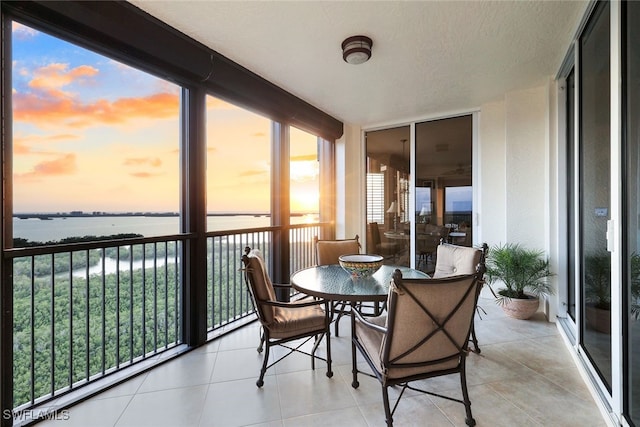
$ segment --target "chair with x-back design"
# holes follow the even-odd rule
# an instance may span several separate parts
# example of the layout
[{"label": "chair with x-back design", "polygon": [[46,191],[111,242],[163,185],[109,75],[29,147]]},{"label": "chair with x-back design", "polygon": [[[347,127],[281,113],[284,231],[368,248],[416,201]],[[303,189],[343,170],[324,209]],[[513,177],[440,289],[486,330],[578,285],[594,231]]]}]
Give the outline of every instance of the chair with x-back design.
[{"label": "chair with x-back design", "polygon": [[[466,381],[466,362],[469,338],[478,297],[480,282],[477,274],[464,275],[440,279],[402,279],[401,271],[395,270],[389,292],[387,314],[374,318],[364,318],[356,310],[352,310],[352,358],[353,388],[359,387],[358,373],[366,373],[357,369],[355,348],[357,348],[382,386],[383,400],[387,426],[393,426],[393,416],[406,389],[425,393],[464,404],[466,412],[466,425],[475,426]],[[411,382],[451,374],[460,374],[462,400],[415,387]],[[389,402],[388,387],[397,385],[403,386],[392,410]]]}]

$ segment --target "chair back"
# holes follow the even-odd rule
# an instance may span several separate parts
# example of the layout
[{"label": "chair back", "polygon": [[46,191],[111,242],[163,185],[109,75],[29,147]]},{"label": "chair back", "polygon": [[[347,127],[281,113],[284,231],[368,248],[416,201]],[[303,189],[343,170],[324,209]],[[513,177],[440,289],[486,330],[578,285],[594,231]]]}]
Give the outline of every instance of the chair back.
[{"label": "chair back", "polygon": [[250,248],[245,248],[245,253],[242,257],[244,268],[244,275],[245,283],[250,293],[259,318],[262,323],[267,325],[272,323],[274,319],[274,307],[264,304],[265,301],[276,301],[276,295],[272,283],[265,267],[264,261],[259,250],[250,250]]},{"label": "chair back", "polygon": [[377,222],[371,222],[369,225],[372,241],[373,247],[375,247],[381,243],[381,239],[379,227]]},{"label": "chair back", "polygon": [[361,246],[359,242],[359,237],[357,234],[354,239],[332,240],[318,240],[317,235],[314,239],[316,251],[316,261],[317,265],[326,265],[339,264],[339,256],[350,254],[359,254]]},{"label": "chair back", "polygon": [[437,247],[436,257],[436,264],[433,276],[434,279],[454,276],[464,274],[473,274],[481,271],[483,275],[485,271],[485,260],[488,247],[486,243],[480,248],[461,246],[443,243]]},{"label": "chair back", "polygon": [[387,369],[389,378],[399,378],[439,371],[458,368],[466,354],[477,302],[479,283],[477,274],[463,275],[440,279],[403,279],[400,271],[396,270],[393,276],[388,301],[387,334],[382,341],[380,352],[382,366]]}]

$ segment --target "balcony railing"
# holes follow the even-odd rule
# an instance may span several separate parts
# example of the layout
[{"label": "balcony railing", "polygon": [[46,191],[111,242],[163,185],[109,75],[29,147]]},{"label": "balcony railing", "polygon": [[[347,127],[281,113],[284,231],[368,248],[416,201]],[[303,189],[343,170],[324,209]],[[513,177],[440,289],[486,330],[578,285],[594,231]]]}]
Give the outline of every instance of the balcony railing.
[{"label": "balcony railing", "polygon": [[[207,249],[208,253],[207,284],[207,309],[208,329],[210,333],[220,329],[230,323],[235,322],[247,316],[253,316],[254,310],[250,297],[243,280],[241,269],[241,257],[245,247],[260,250],[269,268],[271,264],[273,236],[281,227],[263,227],[250,229],[208,233]],[[289,226],[290,258],[289,268],[291,272],[310,266],[314,263],[313,258],[313,237],[319,234],[321,225],[317,224],[312,225],[303,224]]]},{"label": "balcony railing", "polygon": [[[152,358],[163,352],[183,345],[183,308],[184,282],[182,268],[186,246],[193,234],[148,238],[137,238],[12,249],[4,251],[4,267],[12,270],[13,297],[13,411],[23,411]],[[253,319],[254,311],[240,271],[242,250],[247,246],[261,250],[269,267],[273,256],[273,234],[282,230],[278,227],[261,228],[207,233],[207,328],[210,338]],[[313,236],[319,234],[321,225],[293,225],[289,227],[290,271],[313,265]]]}]

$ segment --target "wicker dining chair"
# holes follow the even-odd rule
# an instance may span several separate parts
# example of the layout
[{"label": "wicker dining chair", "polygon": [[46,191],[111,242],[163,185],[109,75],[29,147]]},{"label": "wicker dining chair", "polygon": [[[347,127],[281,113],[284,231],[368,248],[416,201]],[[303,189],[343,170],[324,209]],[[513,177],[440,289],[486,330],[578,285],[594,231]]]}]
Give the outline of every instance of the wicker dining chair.
[{"label": "wicker dining chair", "polygon": [[[356,310],[352,310],[352,387],[359,387],[358,373],[376,377],[382,387],[383,401],[387,426],[393,426],[393,416],[404,393],[408,389],[464,404],[467,425],[474,426],[466,380],[466,361],[469,339],[478,296],[480,281],[477,274],[465,275],[439,279],[402,279],[401,271],[395,270],[389,291],[387,314],[374,318],[365,318]],[[419,388],[412,382],[452,374],[459,374],[462,394],[462,399]],[[387,387],[401,385],[401,390],[395,405],[391,409]],[[370,367],[373,375],[359,370],[356,361],[356,347]],[[429,382],[421,382],[425,387]]]},{"label": "wicker dining chair", "polygon": [[[324,240],[319,240],[317,236],[314,237],[314,245],[317,265],[326,265],[339,264],[339,258],[341,255],[356,254],[360,253],[361,246],[359,240],[359,236],[355,235],[354,239]],[[339,320],[346,314],[348,314],[348,303],[344,301],[335,301],[331,304],[332,314],[332,318],[334,322],[335,336],[339,336]]]},{"label": "wicker dining chair", "polygon": [[[289,287],[289,285],[274,285],[270,279],[260,252],[247,247],[242,257],[244,278],[261,325],[261,341],[257,351],[262,353],[263,343],[266,349],[259,377],[256,383],[257,387],[262,387],[264,383],[264,375],[269,368],[294,352],[302,353],[311,357],[311,367],[315,370],[315,359],[325,361],[327,365],[327,377],[332,377],[330,335],[330,317],[329,304],[326,300],[312,299],[298,300],[291,302],[277,302],[274,286]],[[277,345],[290,350],[285,354],[268,365],[270,348]],[[326,343],[326,358],[316,355],[316,351],[324,336]],[[308,353],[300,348],[313,338],[315,340],[312,350]],[[291,343],[298,340],[302,341],[297,343]]]}]

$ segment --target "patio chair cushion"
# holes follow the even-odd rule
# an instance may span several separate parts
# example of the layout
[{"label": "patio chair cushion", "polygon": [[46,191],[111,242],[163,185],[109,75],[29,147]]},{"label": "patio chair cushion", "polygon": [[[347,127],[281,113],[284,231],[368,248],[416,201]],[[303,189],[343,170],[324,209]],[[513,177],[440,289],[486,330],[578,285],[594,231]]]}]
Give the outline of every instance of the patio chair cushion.
[{"label": "patio chair cushion", "polygon": [[360,251],[359,237],[356,235],[354,239],[334,240],[319,240],[315,239],[316,247],[316,261],[318,265],[326,265],[339,264],[339,256],[350,254],[358,254]]},{"label": "patio chair cushion", "polygon": [[437,247],[437,254],[435,270],[432,278],[441,278],[465,274],[475,274],[477,267],[481,260],[482,254],[482,250],[474,248],[448,244],[442,244]]},{"label": "patio chair cushion", "polygon": [[274,311],[272,306],[268,306],[260,303],[264,301],[276,301],[276,295],[271,281],[266,269],[262,255],[259,250],[254,249],[250,251],[248,255],[249,261],[247,268],[253,279],[252,283],[253,287],[254,296],[259,307],[255,308],[261,312],[263,318],[266,323],[272,323],[274,318]]},{"label": "patio chair cushion", "polygon": [[327,321],[327,317],[324,311],[319,306],[305,307],[296,307],[292,304],[295,307],[274,307],[274,318],[272,323],[265,326],[269,328],[271,337],[281,339],[310,333],[314,331],[321,331],[326,327]]}]

